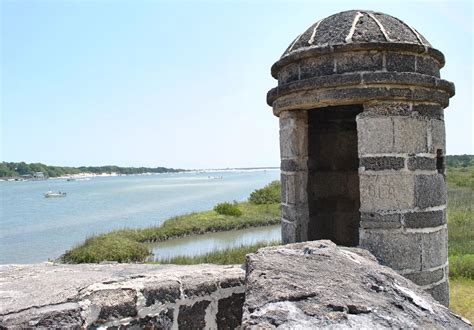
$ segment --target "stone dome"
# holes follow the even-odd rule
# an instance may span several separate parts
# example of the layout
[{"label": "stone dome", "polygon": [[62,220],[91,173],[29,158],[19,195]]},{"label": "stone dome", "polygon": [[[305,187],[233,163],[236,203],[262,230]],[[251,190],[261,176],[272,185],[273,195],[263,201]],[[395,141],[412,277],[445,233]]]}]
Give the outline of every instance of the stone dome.
[{"label": "stone dome", "polygon": [[372,43],[389,43],[418,45],[424,47],[431,47],[431,45],[420,33],[410,26],[399,19],[386,14],[372,11],[358,10],[351,10],[334,14],[315,23],[293,41],[282,55],[282,58],[292,54],[314,48],[320,48],[329,46],[340,45]]}]

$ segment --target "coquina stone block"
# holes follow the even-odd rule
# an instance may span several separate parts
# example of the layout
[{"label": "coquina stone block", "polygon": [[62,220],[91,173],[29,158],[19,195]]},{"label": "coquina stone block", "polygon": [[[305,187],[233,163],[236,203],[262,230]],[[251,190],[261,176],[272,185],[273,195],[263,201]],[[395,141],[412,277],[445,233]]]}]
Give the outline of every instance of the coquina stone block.
[{"label": "coquina stone block", "polygon": [[421,269],[422,241],[422,234],[418,233],[409,233],[401,231],[362,229],[360,232],[360,246],[367,249],[374,254],[381,264],[388,266],[396,270],[412,270],[412,271]]},{"label": "coquina stone block", "polygon": [[424,153],[428,152],[428,148],[427,144],[428,140],[428,124],[426,121],[417,119],[400,117],[393,117],[394,131],[394,152],[403,153]]},{"label": "coquina stone block", "polygon": [[428,269],[436,267],[445,265],[447,261],[448,244],[447,229],[443,227],[443,229],[436,231],[427,233],[423,233],[422,238],[422,270]]},{"label": "coquina stone block", "polygon": [[393,148],[394,135],[393,134],[393,123],[391,118],[387,117],[365,117],[357,119],[358,141],[358,149],[359,155],[372,154],[388,153],[392,152]]},{"label": "coquina stone block", "polygon": [[424,286],[439,282],[446,278],[447,278],[447,268],[437,268],[439,269],[424,271],[420,271],[412,273],[404,274],[404,276],[420,286]]},{"label": "coquina stone block", "polygon": [[412,208],[414,205],[414,175],[401,174],[381,175],[378,174],[374,175],[360,174],[360,189],[361,211],[394,210],[403,210]]},{"label": "coquina stone block", "polygon": [[415,205],[422,209],[436,206],[445,205],[447,200],[447,196],[445,179],[442,174],[435,174],[431,175],[415,175]]}]

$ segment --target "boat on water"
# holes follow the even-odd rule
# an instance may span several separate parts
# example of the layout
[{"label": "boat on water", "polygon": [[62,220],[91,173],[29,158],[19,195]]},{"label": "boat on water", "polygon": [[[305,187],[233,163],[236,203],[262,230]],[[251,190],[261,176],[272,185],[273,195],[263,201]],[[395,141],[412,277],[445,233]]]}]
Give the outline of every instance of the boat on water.
[{"label": "boat on water", "polygon": [[61,191],[57,192],[49,191],[45,193],[44,192],[44,197],[47,198],[62,197],[66,197],[67,194],[64,192],[59,192]]}]

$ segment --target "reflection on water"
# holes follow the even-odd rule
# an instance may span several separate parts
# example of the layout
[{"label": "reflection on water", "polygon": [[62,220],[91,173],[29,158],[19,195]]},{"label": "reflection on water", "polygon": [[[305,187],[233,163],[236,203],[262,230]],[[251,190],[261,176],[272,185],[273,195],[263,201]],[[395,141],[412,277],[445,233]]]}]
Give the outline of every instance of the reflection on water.
[{"label": "reflection on water", "polygon": [[202,255],[217,250],[221,250],[229,248],[252,245],[259,242],[269,242],[281,239],[281,227],[278,225],[272,226],[251,228],[226,232],[221,232],[192,236],[150,244],[153,251],[155,261],[181,256],[185,256],[189,257]]}]

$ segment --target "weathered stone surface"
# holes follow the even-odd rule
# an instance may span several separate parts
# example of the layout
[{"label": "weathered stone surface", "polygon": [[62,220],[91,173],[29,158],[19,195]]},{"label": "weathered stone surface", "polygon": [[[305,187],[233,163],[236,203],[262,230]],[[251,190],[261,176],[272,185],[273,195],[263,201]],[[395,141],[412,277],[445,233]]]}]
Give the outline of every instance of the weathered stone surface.
[{"label": "weathered stone surface", "polygon": [[278,79],[280,84],[282,84],[297,80],[299,79],[299,67],[297,63],[293,63],[286,66],[280,71]]},{"label": "weathered stone surface", "polygon": [[286,174],[284,177],[286,181],[285,183],[286,189],[286,203],[295,205],[302,204],[307,204],[307,176],[308,176],[307,172],[297,172],[293,174]]},{"label": "weathered stone surface", "polygon": [[436,168],[436,160],[435,158],[423,157],[409,157],[407,164],[409,170],[435,170]]},{"label": "weathered stone surface", "polygon": [[178,320],[178,327],[184,329],[202,329],[206,326],[205,317],[205,312],[210,303],[209,301],[200,301],[195,303],[191,306],[180,306]]},{"label": "weathered stone surface", "polygon": [[365,154],[380,153],[387,153],[392,152],[394,139],[393,132],[393,124],[391,118],[383,117],[364,117],[358,116],[357,120],[358,138],[358,150],[360,157]]},{"label": "weathered stone surface", "polygon": [[377,71],[382,69],[383,56],[382,53],[374,51],[375,52],[359,52],[347,53],[340,55],[336,57],[336,72],[341,73],[363,71]]},{"label": "weathered stone surface", "polygon": [[445,265],[448,259],[448,241],[447,228],[442,229],[434,232],[427,233],[423,233],[422,238],[422,257],[421,264],[423,270]]},{"label": "weathered stone surface", "polygon": [[360,174],[360,189],[361,211],[393,210],[402,209],[408,209],[413,207],[414,199],[414,179],[413,175],[399,174],[392,174],[388,175],[376,174],[372,175],[364,174]]},{"label": "weathered stone surface", "polygon": [[422,104],[413,104],[412,111],[416,113],[421,117],[428,119],[434,119],[443,120],[444,118],[444,112],[441,106],[440,105],[432,104],[426,104],[420,103]]},{"label": "weathered stone surface", "polygon": [[416,58],[414,55],[410,55],[391,52],[386,53],[386,67],[387,71],[408,72],[415,72],[415,64]]},{"label": "weathered stone surface", "polygon": [[381,264],[388,266],[396,270],[417,270],[421,269],[422,241],[422,234],[418,233],[407,233],[402,231],[370,229],[361,229],[360,234],[360,246],[368,250],[375,255]]},{"label": "weathered stone surface", "polygon": [[322,57],[304,59],[299,63],[300,67],[300,79],[307,79],[312,77],[319,76],[329,75],[334,73],[334,56],[320,56]]},{"label": "weathered stone surface", "polygon": [[443,120],[439,120],[433,119],[435,120],[431,120],[431,142],[430,151],[434,153],[435,153],[439,150],[441,150],[441,154],[445,155],[446,151],[445,142],[445,127],[444,122]]},{"label": "weathered stone surface", "polygon": [[444,305],[447,306],[449,305],[450,294],[449,293],[449,284],[447,280],[446,281],[439,284],[431,288],[426,290],[427,291],[437,300]]},{"label": "weathered stone surface", "polygon": [[246,294],[243,318],[243,328],[298,328],[302,329],[325,328],[471,328],[468,324],[439,304],[428,294],[410,281],[388,268],[379,265],[367,251],[353,248],[339,248],[330,241],[315,241],[261,249],[256,254],[247,255]]},{"label": "weathered stone surface", "polygon": [[401,215],[398,213],[389,213],[367,212],[362,212],[361,217],[360,226],[367,229],[374,228],[401,228]]},{"label": "weathered stone surface", "polygon": [[446,217],[445,210],[439,210],[435,211],[410,212],[403,214],[405,226],[409,228],[417,228],[434,227],[439,226],[446,223]]},{"label": "weathered stone surface", "polygon": [[[168,329],[181,323],[185,327],[193,328],[212,327],[216,325],[219,301],[240,294],[244,292],[243,284],[244,272],[240,266],[197,265],[193,266],[172,266],[137,264],[82,265],[61,265],[47,263],[30,265],[0,265],[0,296],[2,300],[0,307],[0,328],[46,327],[51,328],[107,327],[154,327]],[[229,324],[234,325],[240,314],[234,315],[230,311],[219,316],[219,324],[224,324],[229,316]],[[239,299],[232,299],[232,311],[238,311]]]},{"label": "weathered stone surface", "polygon": [[368,157],[360,158],[360,166],[365,168],[365,170],[371,170],[375,171],[386,170],[398,170],[404,168],[404,164],[405,160],[403,157],[390,157],[384,156],[386,157]]},{"label": "weathered stone surface", "polygon": [[427,152],[428,130],[428,123],[424,120],[409,118],[395,117],[393,118],[394,128],[394,151],[404,153],[420,153]]},{"label": "weathered stone surface", "polygon": [[432,57],[426,56],[417,56],[417,64],[416,62],[417,69],[416,71],[424,74],[433,76],[438,77],[440,76],[439,69],[439,65]]},{"label": "weathered stone surface", "polygon": [[422,271],[406,274],[404,274],[404,276],[420,286],[424,286],[441,281],[445,276],[445,273],[446,269],[444,268],[440,268],[432,271]]},{"label": "weathered stone surface", "polygon": [[243,310],[243,306],[245,298],[245,294],[241,293],[242,294],[235,294],[227,298],[219,300],[218,307],[218,312],[216,316],[216,321],[218,329],[234,329],[239,327],[241,323]]},{"label": "weathered stone surface", "polygon": [[307,114],[303,111],[287,111],[280,118],[280,153],[282,158],[295,158],[307,156],[308,145],[307,138],[308,140],[307,127]]},{"label": "weathered stone surface", "polygon": [[435,174],[433,175],[416,175],[415,180],[415,205],[422,209],[429,207],[438,206],[446,204],[446,185],[444,176],[440,174]]}]

